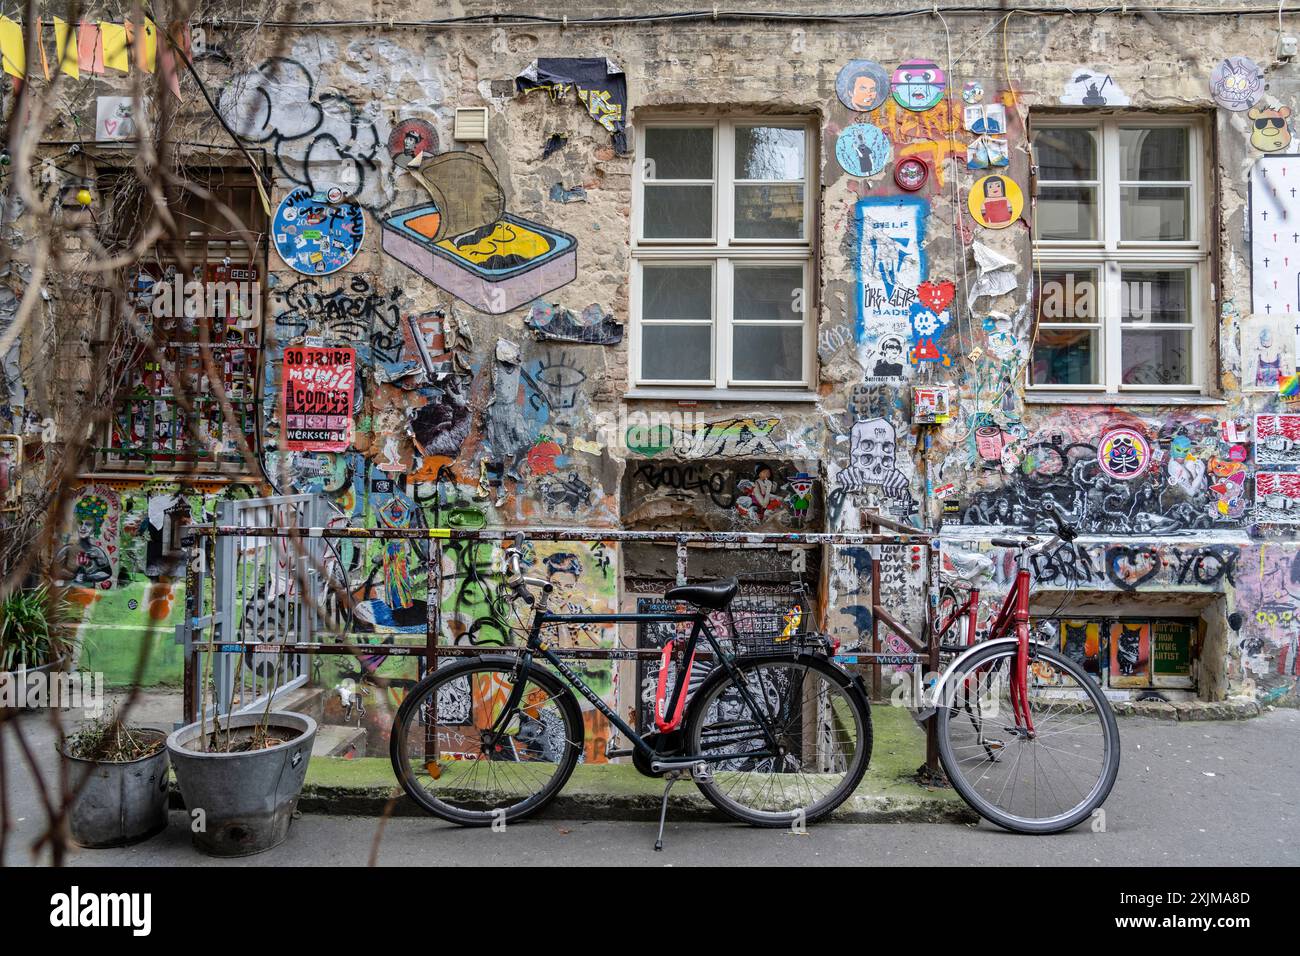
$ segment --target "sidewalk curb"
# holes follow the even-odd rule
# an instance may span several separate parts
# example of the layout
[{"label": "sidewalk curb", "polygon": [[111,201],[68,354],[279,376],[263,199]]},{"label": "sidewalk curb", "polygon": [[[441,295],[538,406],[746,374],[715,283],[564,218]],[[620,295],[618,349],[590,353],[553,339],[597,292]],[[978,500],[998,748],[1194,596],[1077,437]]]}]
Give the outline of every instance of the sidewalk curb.
[{"label": "sidewalk curb", "polygon": [[[827,822],[855,824],[976,823],[979,818],[965,803],[949,799],[920,797],[906,798],[863,795],[852,797],[827,818]],[[395,789],[384,787],[339,787],[307,784],[297,804],[299,812],[326,815],[382,817],[386,812],[393,817],[424,817],[435,819],[403,793],[389,805]],[[612,795],[562,791],[539,816],[546,818],[603,821],[654,821],[658,819],[660,798],[644,794]],[[671,819],[722,822],[734,822],[700,795],[683,790],[670,796],[668,814]],[[169,804],[174,809],[185,809],[178,787],[173,780]]]},{"label": "sidewalk curb", "polygon": [[1195,700],[1167,702],[1155,700],[1133,701],[1112,701],[1112,707],[1117,717],[1147,717],[1155,719],[1183,721],[1233,721],[1258,717],[1263,711],[1259,704],[1252,700],[1237,699],[1217,702]]}]

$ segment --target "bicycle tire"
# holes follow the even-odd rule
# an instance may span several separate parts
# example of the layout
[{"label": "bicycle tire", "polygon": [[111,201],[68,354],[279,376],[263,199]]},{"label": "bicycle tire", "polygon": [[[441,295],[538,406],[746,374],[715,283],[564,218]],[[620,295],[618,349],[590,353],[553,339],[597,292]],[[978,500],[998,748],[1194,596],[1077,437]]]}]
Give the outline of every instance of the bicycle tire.
[{"label": "bicycle tire", "polygon": [[[736,820],[758,827],[789,827],[799,811],[804,822],[812,823],[830,813],[850,796],[861,781],[869,765],[872,746],[872,728],[869,701],[859,681],[824,659],[808,655],[774,655],[735,660],[735,666],[742,676],[767,667],[798,668],[815,672],[840,691],[853,721],[856,733],[851,763],[833,788],[810,806],[764,810],[744,806],[733,795],[737,788],[727,789],[724,774],[743,772],[721,768],[721,762],[711,763],[711,780],[696,780],[697,787],[713,805]],[[718,723],[710,724],[712,706],[734,682],[726,667],[715,668],[693,696],[684,727],[687,754],[706,754],[704,732]],[[736,751],[736,760],[746,761],[746,752],[742,749]]]},{"label": "bicycle tire", "polygon": [[[525,680],[546,693],[542,704],[534,706],[535,713],[550,700],[556,704],[555,711],[563,722],[562,755],[558,761],[498,761],[491,757],[477,757],[465,763],[552,763],[555,768],[550,777],[537,791],[516,802],[490,801],[499,805],[470,809],[450,803],[445,796],[464,792],[443,789],[444,797],[439,797],[418,779],[411,741],[429,733],[418,719],[424,701],[453,682],[466,681],[465,687],[456,689],[463,695],[466,688],[470,693],[469,715],[472,721],[475,715],[473,678],[495,676],[501,684],[514,685],[516,662],[509,658],[485,656],[442,667],[427,675],[408,693],[395,718],[390,736],[390,758],[396,775],[406,793],[424,810],[445,820],[467,827],[489,826],[499,820],[517,821],[539,812],[552,800],[568,780],[581,755],[585,729],[579,705],[571,690],[547,669],[532,665]],[[491,783],[493,770],[489,765],[484,783]],[[523,721],[512,716],[506,727],[518,722],[523,729]],[[474,799],[466,792],[463,801],[473,803]],[[491,719],[491,711],[483,715],[483,723]]]},{"label": "bicycle tire", "polygon": [[[1043,818],[1008,812],[982,796],[962,770],[961,764],[978,758],[978,754],[959,759],[953,748],[951,721],[956,714],[973,723],[967,712],[938,700],[935,715],[939,755],[948,778],[964,801],[985,819],[1009,831],[1030,834],[1045,834],[1065,831],[1088,819],[1108,796],[1117,777],[1120,763],[1120,739],[1114,712],[1096,680],[1073,661],[1053,649],[1030,643],[1030,662],[1041,660],[1070,675],[1095,706],[1100,722],[1103,753],[1097,777],[1082,801],[1058,814]],[[1014,662],[1017,649],[1014,644],[990,644],[962,662],[963,673],[972,674],[988,668],[999,660]],[[1022,754],[1018,753],[1016,764],[1009,769],[1008,777],[1015,777],[1010,798],[1014,801],[1017,772]],[[998,762],[1001,758],[990,751],[984,763]],[[1035,727],[1039,734],[1044,734],[1035,713]],[[946,695],[954,694],[953,682],[945,688]],[[1000,742],[995,749],[1000,752],[1006,745]],[[991,728],[1006,731],[1006,726]]]}]

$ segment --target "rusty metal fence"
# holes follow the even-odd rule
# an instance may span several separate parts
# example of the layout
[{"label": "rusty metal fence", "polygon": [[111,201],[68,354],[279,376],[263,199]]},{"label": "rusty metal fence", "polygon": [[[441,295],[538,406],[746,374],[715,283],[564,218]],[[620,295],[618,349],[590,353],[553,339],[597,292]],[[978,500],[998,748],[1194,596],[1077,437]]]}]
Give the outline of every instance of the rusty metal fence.
[{"label": "rusty metal fence", "polygon": [[[913,664],[934,671],[939,665],[939,645],[931,633],[929,612],[918,635],[880,603],[880,551],[881,547],[922,546],[932,554],[925,566],[933,581],[937,537],[871,512],[864,513],[865,532],[766,533],[682,531],[630,531],[600,528],[457,529],[453,528],[359,528],[344,525],[321,498],[301,494],[241,502],[219,513],[216,522],[186,527],[183,539],[187,552],[186,614],[175,635],[184,655],[184,721],[191,722],[204,715],[258,709],[304,683],[307,676],[306,659],[312,655],[399,656],[419,658],[421,673],[437,666],[439,658],[509,653],[519,648],[443,643],[444,548],[459,542],[505,543],[521,531],[529,541],[609,542],[672,545],[676,550],[676,580],[685,584],[689,549],[765,547],[871,547],[871,633],[846,655],[868,671],[872,697],[880,699],[882,665]],[[351,585],[338,550],[340,542],[410,541],[421,557],[428,596],[422,643],[360,643],[337,609],[351,600]],[[619,661],[658,658],[658,649],[617,646],[563,648],[560,656]],[[824,629],[830,562],[821,562],[818,629]],[[882,650],[882,627],[900,636],[912,650],[904,654]],[[926,764],[938,766],[932,739]]]}]

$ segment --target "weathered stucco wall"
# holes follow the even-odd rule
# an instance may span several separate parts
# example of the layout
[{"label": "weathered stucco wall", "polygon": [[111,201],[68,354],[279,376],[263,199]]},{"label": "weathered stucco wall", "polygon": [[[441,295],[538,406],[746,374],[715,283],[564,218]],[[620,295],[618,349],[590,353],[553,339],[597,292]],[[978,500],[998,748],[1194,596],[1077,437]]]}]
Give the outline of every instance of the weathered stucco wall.
[{"label": "weathered stucco wall", "polygon": [[[1252,314],[1249,180],[1262,153],[1247,114],[1219,108],[1208,78],[1223,56],[1249,56],[1265,70],[1261,105],[1294,109],[1300,98],[1300,64],[1275,62],[1276,17],[1010,16],[984,11],[838,23],[803,20],[586,26],[267,28],[255,44],[222,45],[238,28],[207,25],[194,59],[227,120],[265,160],[275,204],[294,188],[338,186],[363,209],[366,237],[345,269],[320,278],[294,272],[269,253],[262,439],[268,473],[285,489],[324,492],[343,521],[362,525],[461,522],[728,529],[856,528],[865,505],[920,523],[940,520],[955,538],[987,536],[989,525],[1044,529],[1041,504],[1049,498],[1068,510],[1088,535],[1082,547],[1042,556],[1034,568],[1040,584],[1123,605],[1153,593],[1192,592],[1215,619],[1205,646],[1223,648],[1201,680],[1202,694],[1249,693],[1269,701],[1295,695],[1300,577],[1294,509],[1262,505],[1257,473],[1293,471],[1297,458],[1261,463],[1254,416],[1299,413],[1275,387],[1244,389],[1262,327],[1295,336],[1274,314]],[[1026,122],[1049,111],[1134,110],[1196,112],[1209,130],[1215,297],[1205,326],[1211,394],[1162,404],[1025,403],[1022,366],[1031,341],[1029,208],[1005,229],[981,228],[966,209],[977,171],[967,168],[963,92],[974,85],[1007,112],[1010,180],[1030,190]],[[815,300],[819,370],[816,402],[698,403],[627,400],[632,171],[639,117],[702,111],[815,116],[819,151]],[[450,291],[382,248],[383,222],[430,197],[397,156],[409,131],[432,154],[466,149],[494,174],[507,213],[572,238],[574,271]],[[876,347],[899,327],[873,319],[873,250],[862,223],[900,216],[915,224],[929,281],[956,283],[950,322],[935,339],[951,362],[921,362],[894,381],[875,375]],[[342,452],[288,452],[281,447],[279,395],[283,349],[298,344],[354,347],[359,372],[352,444]],[[111,553],[112,575],[92,584],[97,614],[130,627],[146,609],[169,620],[182,601],[139,551],[152,496],[173,491],[117,479],[86,485],[110,510],[89,536]],[[627,150],[575,98],[518,91],[515,78],[539,57],[606,57],[626,74]],[[893,68],[906,60],[930,59],[947,74],[943,99],[919,113],[888,102],[871,112],[851,112],[835,94],[839,70],[856,58]],[[377,548],[349,559],[351,582],[381,630],[418,613],[414,562]],[[599,545],[556,558],[550,571],[571,576],[574,605],[599,606],[618,600],[618,549]],[[855,641],[869,617],[859,555],[830,555],[833,631]],[[836,144],[863,122],[881,131],[894,158],[873,176],[851,176],[837,159]],[[911,419],[910,383],[956,386],[959,402],[925,448]],[[886,598],[914,618],[919,609],[918,568],[907,554],[885,555]],[[1116,428],[1131,429],[1145,458],[1139,478],[1116,480],[1098,465]],[[976,245],[1010,259],[1011,291],[966,301],[980,274]],[[454,109],[486,105],[491,129],[484,145],[452,140]],[[456,632],[493,613],[462,593],[444,598]],[[902,191],[892,173],[905,156],[926,161],[930,180],[917,192]],[[440,4],[369,5],[366,17],[437,17]],[[185,79],[199,142],[227,143]],[[1078,75],[1108,76],[1101,108],[1076,105],[1088,86]],[[894,464],[864,458],[865,436],[895,441]],[[1265,488],[1287,506],[1300,500],[1283,479],[1267,478]],[[301,18],[360,13],[347,4],[315,4]],[[618,5],[585,4],[567,11],[574,18],[618,11]],[[799,474],[814,481],[808,508],[789,483]],[[557,332],[578,327],[599,345],[557,340]],[[524,299],[495,315],[493,293]],[[472,175],[455,181],[466,195],[482,185]],[[427,366],[417,336],[440,352]],[[464,3],[459,14],[487,11],[490,5]],[[112,93],[112,79],[80,94]]]}]

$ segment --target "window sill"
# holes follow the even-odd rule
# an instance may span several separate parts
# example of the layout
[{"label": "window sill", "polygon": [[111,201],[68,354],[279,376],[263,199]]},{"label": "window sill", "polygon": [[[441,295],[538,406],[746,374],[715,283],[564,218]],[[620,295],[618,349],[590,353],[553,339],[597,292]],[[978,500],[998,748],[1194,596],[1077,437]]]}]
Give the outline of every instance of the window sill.
[{"label": "window sill", "polygon": [[820,398],[815,391],[800,389],[755,388],[750,389],[734,388],[713,388],[654,386],[642,386],[629,388],[622,397],[626,400],[664,400],[690,402],[721,401],[742,402],[777,402],[810,403],[815,402]]},{"label": "window sill", "polygon": [[1026,390],[1024,394],[1024,404],[1067,405],[1107,405],[1152,406],[1223,406],[1228,403],[1220,398],[1202,394],[1173,392],[1169,393],[1105,392],[1043,391]]}]

